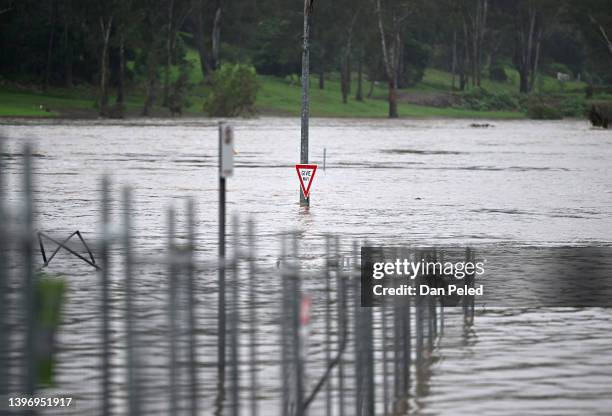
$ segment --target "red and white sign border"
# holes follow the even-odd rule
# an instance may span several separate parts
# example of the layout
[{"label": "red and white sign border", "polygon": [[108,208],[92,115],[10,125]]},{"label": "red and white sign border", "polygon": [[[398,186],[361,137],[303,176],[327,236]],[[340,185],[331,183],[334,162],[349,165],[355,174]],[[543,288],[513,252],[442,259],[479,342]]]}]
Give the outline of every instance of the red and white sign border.
[{"label": "red and white sign border", "polygon": [[[295,164],[296,170],[299,179],[302,192],[305,198],[308,198],[310,193],[310,189],[312,185],[317,168],[317,164]],[[311,180],[308,183],[307,189],[305,186],[301,176],[300,169],[308,169],[312,170]]]}]

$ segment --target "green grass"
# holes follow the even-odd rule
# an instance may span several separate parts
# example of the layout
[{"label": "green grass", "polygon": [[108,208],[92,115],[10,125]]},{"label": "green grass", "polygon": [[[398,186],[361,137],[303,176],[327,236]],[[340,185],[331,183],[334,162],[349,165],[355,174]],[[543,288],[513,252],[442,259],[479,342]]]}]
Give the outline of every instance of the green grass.
[{"label": "green grass", "polygon": [[[44,91],[31,91],[0,89],[0,116],[52,117],[57,116],[97,116],[95,86],[70,89],[54,88]],[[326,77],[325,90],[318,89],[318,77],[313,75],[311,85],[311,115],[317,117],[356,117],[379,118],[387,117],[388,111],[386,83],[378,83],[374,86],[372,97],[361,102],[355,100],[356,76],[353,80],[353,92],[345,105],[341,99],[339,75],[333,73]],[[297,76],[282,78],[267,76],[259,76],[260,88],[255,107],[258,114],[273,115],[299,116],[302,90]],[[451,107],[443,108],[400,102],[397,108],[401,117],[494,118],[522,118],[524,114],[517,111],[477,111]],[[192,86],[188,92],[185,113],[191,115],[202,115],[202,104],[208,92],[201,73],[198,52],[193,49],[188,49],[186,58],[191,64],[189,79]],[[413,87],[402,90],[401,95],[424,95],[447,94],[451,91],[452,78],[450,73],[432,68],[425,70],[424,79]],[[537,81],[535,88],[537,92],[581,97],[586,84],[574,81],[562,84],[552,77],[541,75]],[[516,94],[518,90],[518,72],[507,66],[508,82],[496,82],[483,77],[482,87],[489,91]],[[140,86],[127,91],[126,106],[130,115],[137,115],[142,107],[145,94]],[[171,67],[171,79],[176,80],[179,74],[178,66]],[[162,115],[169,113],[164,108],[155,107],[156,113]],[[370,83],[364,81],[364,95],[369,91]],[[143,80],[136,78],[136,84],[142,84]],[[127,64],[133,69],[133,61]]]},{"label": "green grass", "polygon": [[[368,99],[363,102],[356,101],[353,93],[349,97],[348,103],[344,104],[341,99],[339,82],[333,79],[326,81],[325,90],[320,90],[313,76],[311,83],[311,102],[310,106],[311,114],[316,117],[368,117],[375,118],[388,117],[388,104],[385,99],[387,92],[381,85],[374,88],[373,99]],[[301,88],[297,80],[291,81],[274,77],[261,76],[261,87],[257,100],[257,109],[263,113],[278,113],[295,116],[300,115]],[[423,106],[414,104],[400,103],[398,109],[400,116],[405,117],[493,118],[518,118],[523,117],[523,113],[506,111],[490,112],[465,110],[454,108],[442,108]],[[366,84],[365,89],[370,87]]]}]

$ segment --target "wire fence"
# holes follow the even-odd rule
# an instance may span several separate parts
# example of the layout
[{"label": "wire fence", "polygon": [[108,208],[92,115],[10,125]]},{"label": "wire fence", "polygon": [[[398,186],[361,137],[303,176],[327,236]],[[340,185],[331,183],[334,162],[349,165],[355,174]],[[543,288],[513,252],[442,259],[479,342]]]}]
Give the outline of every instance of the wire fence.
[{"label": "wire fence", "polygon": [[[187,202],[184,225],[179,229],[174,208],[167,211],[165,251],[163,257],[134,251],[131,190],[125,187],[121,194],[122,223],[112,225],[110,213],[111,192],[108,177],[101,181],[100,228],[91,250],[81,234],[76,232],[78,246],[36,231],[31,150],[26,146],[23,152],[22,198],[16,213],[7,207],[2,164],[0,168],[0,383],[1,411],[7,414],[44,414],[49,410],[30,402],[23,406],[8,406],[9,397],[37,398],[44,394],[44,386],[53,378],[56,334],[62,331],[61,310],[65,298],[63,281],[39,273],[61,249],[69,250],[91,268],[99,294],[100,346],[94,352],[98,374],[94,395],[100,399],[92,413],[101,415],[126,414],[135,416],[153,414],[150,405],[160,395],[166,405],[154,408],[159,414],[182,415],[214,414],[219,415],[389,415],[403,414],[411,407],[411,399],[429,376],[428,369],[445,328],[448,311],[439,297],[427,296],[384,302],[376,308],[361,307],[360,278],[360,245],[354,241],[347,252],[339,236],[325,235],[323,267],[306,269],[302,263],[296,233],[280,234],[278,263],[271,267],[258,260],[256,222],[232,218],[228,256],[207,261],[196,260],[196,217],[194,201]],[[141,291],[142,267],[161,269],[164,295],[153,302],[165,322],[157,331],[164,347],[152,353],[142,328],[149,324],[151,313],[143,314],[138,306],[146,295]],[[208,328],[213,321],[199,322],[209,288],[199,284],[203,276],[216,275],[222,269],[227,280],[213,289],[222,293],[226,303],[215,306],[217,328]],[[213,358],[215,372],[202,365],[201,338],[206,336],[223,345],[223,359]],[[469,328],[474,319],[473,299],[466,297],[453,313],[462,317],[452,321]],[[261,348],[270,331],[262,331],[271,309],[278,334],[278,348]],[[149,369],[157,366],[156,378],[164,378],[162,391],[148,387]],[[202,391],[216,385],[217,396],[213,405],[203,405]],[[112,297],[112,280],[120,279],[123,295],[119,303]],[[47,256],[42,239],[57,245],[51,256]],[[124,388],[123,400],[117,400],[116,384]],[[279,368],[271,381],[268,368]],[[277,400],[277,406],[269,406],[271,393]],[[166,365],[153,364],[161,354]]]}]

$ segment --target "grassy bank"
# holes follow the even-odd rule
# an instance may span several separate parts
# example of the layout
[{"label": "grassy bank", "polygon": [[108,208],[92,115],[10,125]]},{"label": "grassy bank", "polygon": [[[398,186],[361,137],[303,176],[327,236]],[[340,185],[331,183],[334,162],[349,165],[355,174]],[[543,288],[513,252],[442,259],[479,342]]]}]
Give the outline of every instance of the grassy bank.
[{"label": "grassy bank", "polygon": [[[0,87],[0,117],[96,117],[96,89],[92,86],[82,86],[70,89],[62,88],[52,88],[45,91],[13,86]],[[427,104],[437,97],[450,97],[452,79],[450,73],[428,68],[422,81],[413,87],[400,91],[399,113],[401,117],[429,117],[502,119],[526,117],[522,111],[482,111],[455,105],[433,105]],[[341,99],[338,74],[329,74],[323,90],[318,88],[318,77],[313,77],[311,91],[311,114],[316,117],[351,117],[384,118],[388,114],[387,91],[385,84],[373,85],[371,97],[361,102],[354,99],[356,84],[353,80],[353,91],[345,105]],[[300,115],[301,90],[299,78],[295,76],[283,78],[268,76],[259,76],[260,87],[255,108],[258,115],[296,116]],[[199,69],[198,55],[191,49],[186,57],[193,62],[189,80],[193,86],[189,89],[184,114],[188,116],[203,116],[202,103],[208,92]],[[535,88],[539,93],[583,97],[585,84],[578,82],[561,83],[550,77],[542,76]],[[509,79],[505,82],[496,82],[484,78],[482,85],[484,89],[497,93],[513,94],[517,91],[518,75],[515,70],[507,69]],[[144,92],[137,87],[128,91],[126,105],[128,116],[138,116],[144,100]],[[155,107],[153,113],[158,116],[168,116],[168,109]],[[371,85],[364,81],[364,94],[368,95]],[[173,77],[178,77],[178,71],[174,67]],[[140,85],[142,80],[136,79],[134,84]]]},{"label": "grassy bank", "polygon": [[[56,88],[46,91],[6,88],[0,90],[0,117],[94,117],[98,114],[95,105],[96,94],[94,88],[84,88],[73,90]],[[386,91],[380,87],[375,87],[372,98],[359,102],[351,96],[346,104],[341,102],[339,81],[328,80],[324,91],[314,87],[311,92],[311,114],[316,117],[361,117],[382,118],[387,116],[388,106],[385,99]],[[299,84],[280,78],[260,76],[260,88],[256,104],[256,113],[264,115],[295,116],[300,114],[301,91]],[[523,117],[522,113],[509,111],[477,111],[454,108],[443,108],[407,103],[399,103],[399,112],[402,117],[451,117],[474,118],[512,118]],[[206,93],[205,87],[196,87],[188,98],[189,104],[184,115],[195,116],[202,116],[202,100]],[[129,116],[137,116],[142,105],[143,99],[142,94],[130,94],[127,104]],[[157,107],[155,113],[159,115],[167,114],[167,110]]]}]

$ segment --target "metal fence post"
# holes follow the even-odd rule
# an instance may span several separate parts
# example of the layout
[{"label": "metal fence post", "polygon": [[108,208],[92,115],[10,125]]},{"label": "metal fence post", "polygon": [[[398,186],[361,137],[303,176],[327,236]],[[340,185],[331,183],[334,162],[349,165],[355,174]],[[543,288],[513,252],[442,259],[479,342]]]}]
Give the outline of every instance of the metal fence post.
[{"label": "metal fence post", "polygon": [[232,272],[231,288],[230,321],[230,361],[231,365],[230,370],[230,389],[231,407],[230,414],[233,416],[239,416],[240,412],[240,395],[239,360],[239,321],[240,317],[239,312],[239,269],[240,250],[239,243],[239,219],[234,215],[232,223],[232,230],[234,249],[234,254],[231,268]]},{"label": "metal fence post", "polygon": [[134,322],[135,318],[134,308],[135,298],[135,293],[133,285],[133,262],[131,246],[131,190],[127,187],[123,189],[123,233],[124,269],[125,282],[126,334],[127,371],[128,383],[128,405],[130,416],[136,416],[140,415],[140,395],[137,370],[138,366],[136,360],[136,341],[134,332],[135,328]]},{"label": "metal fence post", "polygon": [[8,271],[7,256],[9,233],[8,219],[4,207],[4,186],[5,186],[3,174],[5,168],[3,156],[4,146],[4,139],[0,138],[0,400],[4,401],[8,391],[9,383],[8,376],[10,372],[9,366],[10,362],[8,356],[10,340],[9,341],[8,315],[9,309],[7,293],[8,287]]},{"label": "metal fence post", "polygon": [[290,403],[289,398],[291,390],[289,386],[289,377],[290,373],[289,358],[290,353],[289,348],[290,343],[289,324],[290,315],[288,277],[286,269],[287,243],[286,234],[281,235],[281,259],[279,264],[281,271],[281,288],[282,288],[280,321],[281,325],[281,378],[280,376],[282,396],[281,415],[288,415]]},{"label": "metal fence post", "polygon": [[225,375],[225,371],[226,327],[226,295],[225,297],[226,283],[225,279],[226,271],[226,263],[225,259],[226,255],[225,230],[226,222],[226,178],[221,174],[222,146],[224,124],[220,121],[219,126],[219,191],[219,229],[218,233],[219,257],[218,296],[218,359],[218,377],[221,390],[223,390]]},{"label": "metal fence post", "polygon": [[177,343],[179,334],[177,328],[177,277],[176,265],[175,234],[175,212],[173,208],[169,208],[167,212],[167,247],[168,269],[168,301],[169,329],[168,333],[169,339],[169,360],[170,404],[170,415],[177,415],[178,411],[178,397],[177,386],[178,382]]},{"label": "metal fence post", "polygon": [[383,412],[384,416],[388,416],[389,412],[388,399],[388,354],[387,341],[388,337],[387,330],[387,313],[386,300],[383,298],[381,302],[381,338],[381,342],[383,357],[382,356],[383,378]]},{"label": "metal fence post", "polygon": [[110,337],[109,330],[110,324],[109,320],[110,312],[109,278],[110,262],[109,254],[110,232],[110,186],[108,177],[104,177],[101,184],[102,192],[101,227],[101,236],[100,255],[102,267],[100,272],[102,297],[101,302],[101,307],[102,325],[101,329],[102,345],[102,377],[101,381],[102,385],[102,415],[107,416],[111,415],[110,400]]},{"label": "metal fence post", "polygon": [[197,357],[196,349],[197,343],[196,330],[197,326],[196,321],[196,305],[195,294],[196,290],[195,279],[195,260],[194,256],[195,246],[195,205],[194,200],[190,198],[187,202],[188,253],[187,276],[187,291],[188,313],[189,345],[188,359],[189,367],[189,384],[190,416],[196,416],[198,412],[197,394],[198,390],[197,365]]},{"label": "metal fence post", "polygon": [[[338,327],[337,331],[338,337],[338,352],[345,348],[348,329],[348,324],[346,314],[346,286],[343,273],[339,248],[339,237],[334,237],[334,252],[336,261],[335,265],[336,277],[337,303],[337,312],[338,316],[337,323]],[[343,354],[339,357],[338,366],[338,386],[339,416],[345,416],[344,390],[345,388],[344,381],[344,359]]]},{"label": "metal fence post", "polygon": [[291,312],[293,344],[293,353],[295,381],[295,397],[296,405],[295,416],[303,416],[304,412],[303,375],[304,371],[300,335],[300,316],[301,298],[300,279],[298,267],[298,252],[296,235],[292,234],[293,263],[292,274],[290,280],[292,289],[291,291],[292,305]]},{"label": "metal fence post", "polygon": [[250,327],[250,337],[249,341],[250,347],[250,374],[251,392],[250,396],[251,406],[251,416],[258,416],[257,395],[258,386],[257,377],[257,366],[256,362],[257,358],[257,318],[256,287],[255,243],[255,233],[253,220],[249,219],[247,224],[248,242],[249,250],[248,254],[249,266],[249,293],[250,315],[249,325]]},{"label": "metal fence post", "polygon": [[[330,236],[326,234],[325,239],[325,289],[325,353],[325,364],[326,368],[329,368],[331,364],[331,269]],[[332,402],[331,391],[332,387],[331,378],[328,378],[325,383],[325,403],[326,415],[330,416],[332,412]]]},{"label": "metal fence post", "polygon": [[[37,327],[36,316],[36,284],[33,265],[34,260],[33,253],[34,230],[33,221],[33,194],[32,171],[32,159],[30,146],[26,145],[24,151],[24,193],[23,220],[24,218],[22,241],[24,276],[24,309],[26,313],[25,359],[24,388],[23,393],[31,398],[34,394],[36,386],[37,369],[36,344]],[[30,409],[28,413],[34,413]]]}]

